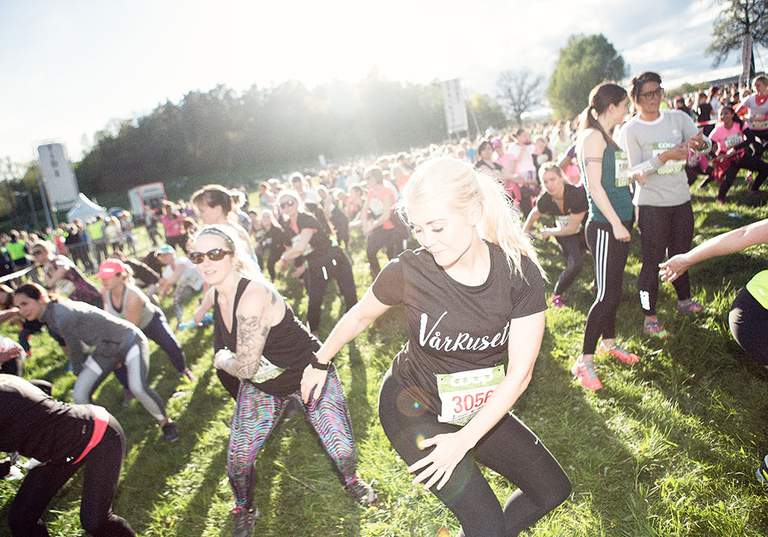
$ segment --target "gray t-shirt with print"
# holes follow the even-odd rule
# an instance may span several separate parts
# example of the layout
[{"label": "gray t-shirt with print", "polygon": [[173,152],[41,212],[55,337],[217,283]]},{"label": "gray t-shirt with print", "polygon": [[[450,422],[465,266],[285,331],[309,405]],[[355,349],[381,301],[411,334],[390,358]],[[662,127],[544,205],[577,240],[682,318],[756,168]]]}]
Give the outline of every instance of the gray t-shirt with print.
[{"label": "gray t-shirt with print", "polygon": [[627,156],[630,169],[642,168],[647,179],[644,185],[636,184],[633,202],[636,205],[659,206],[677,206],[690,201],[690,193],[686,175],[684,171],[685,160],[661,162],[657,156],[696,135],[698,130],[689,115],[677,110],[663,110],[655,121],[645,121],[635,116],[623,126],[617,138],[620,145]]}]

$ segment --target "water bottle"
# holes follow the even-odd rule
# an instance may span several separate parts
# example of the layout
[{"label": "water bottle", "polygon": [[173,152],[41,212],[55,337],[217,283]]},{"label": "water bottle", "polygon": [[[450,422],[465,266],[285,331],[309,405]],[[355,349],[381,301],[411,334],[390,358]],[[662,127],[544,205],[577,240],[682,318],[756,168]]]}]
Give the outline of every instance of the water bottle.
[{"label": "water bottle", "polygon": [[196,326],[194,322],[195,321],[188,321],[180,323],[179,323],[177,327],[179,331],[183,331],[189,329],[190,329]]}]

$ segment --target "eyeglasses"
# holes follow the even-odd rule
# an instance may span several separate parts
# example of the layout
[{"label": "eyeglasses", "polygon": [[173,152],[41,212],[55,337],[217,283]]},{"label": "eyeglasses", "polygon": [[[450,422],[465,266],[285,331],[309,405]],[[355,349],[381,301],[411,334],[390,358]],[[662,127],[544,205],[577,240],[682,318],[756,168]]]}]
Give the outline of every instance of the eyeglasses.
[{"label": "eyeglasses", "polygon": [[220,248],[216,248],[210,250],[206,252],[192,252],[188,253],[188,257],[192,263],[196,264],[200,264],[204,261],[205,257],[212,261],[219,261],[228,255],[232,255],[234,252]]},{"label": "eyeglasses", "polygon": [[293,200],[289,200],[279,204],[279,206],[281,209],[285,209],[291,207],[292,207],[295,205],[295,201]]},{"label": "eyeglasses", "polygon": [[661,98],[664,94],[664,90],[660,85],[657,89],[639,94],[640,97],[647,99],[657,98]]}]

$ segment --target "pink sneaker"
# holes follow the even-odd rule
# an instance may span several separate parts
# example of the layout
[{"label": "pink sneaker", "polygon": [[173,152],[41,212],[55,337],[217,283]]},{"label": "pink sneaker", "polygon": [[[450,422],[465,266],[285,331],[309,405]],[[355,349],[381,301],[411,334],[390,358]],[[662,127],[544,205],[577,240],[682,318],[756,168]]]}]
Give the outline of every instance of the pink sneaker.
[{"label": "pink sneaker", "polygon": [[639,356],[624,349],[617,345],[615,345],[608,350],[608,354],[618,360],[622,363],[628,365],[632,365],[636,364],[640,360]]},{"label": "pink sneaker", "polygon": [[664,339],[668,337],[668,332],[666,331],[658,320],[644,320],[643,327],[643,332],[647,335],[656,337],[660,339]]},{"label": "pink sneaker", "polygon": [[699,313],[703,310],[703,306],[699,303],[690,299],[682,301],[678,301],[677,309],[679,313],[686,314],[686,315]]},{"label": "pink sneaker", "polygon": [[571,372],[574,378],[578,379],[583,388],[592,391],[597,391],[603,388],[603,386],[594,368],[594,364],[592,360],[584,361],[578,359],[571,368]]},{"label": "pink sneaker", "polygon": [[561,295],[553,295],[551,301],[553,307],[558,308],[562,308],[566,305]]}]

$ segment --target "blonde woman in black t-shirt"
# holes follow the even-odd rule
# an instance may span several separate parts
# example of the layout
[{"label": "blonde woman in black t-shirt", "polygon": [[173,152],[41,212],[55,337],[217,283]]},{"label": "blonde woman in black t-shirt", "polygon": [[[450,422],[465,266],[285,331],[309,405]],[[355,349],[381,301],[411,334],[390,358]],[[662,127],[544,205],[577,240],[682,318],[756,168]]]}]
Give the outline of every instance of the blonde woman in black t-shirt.
[{"label": "blonde woman in black t-shirt", "polygon": [[[428,160],[417,169],[403,191],[403,204],[411,229],[422,248],[406,251],[384,268],[360,302],[341,319],[316,355],[319,364],[329,363],[336,353],[394,304],[404,305],[409,337],[382,383],[378,413],[386,434],[415,477],[413,482],[425,484],[458,518],[465,536],[487,537],[517,535],[564,501],[571,491],[567,475],[537,437],[509,411],[529,384],[544,331],[544,281],[533,250],[520,227],[519,219],[497,181],[450,157]],[[479,468],[478,461],[520,487],[502,507]],[[317,396],[325,382],[325,372],[307,367],[302,380],[302,395],[305,401]]]}]

